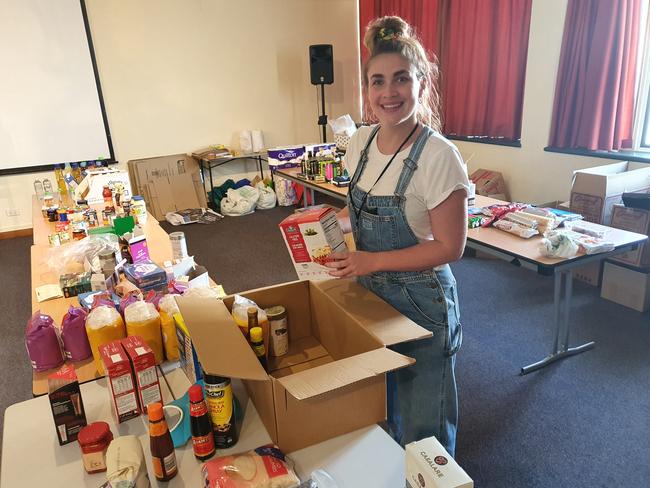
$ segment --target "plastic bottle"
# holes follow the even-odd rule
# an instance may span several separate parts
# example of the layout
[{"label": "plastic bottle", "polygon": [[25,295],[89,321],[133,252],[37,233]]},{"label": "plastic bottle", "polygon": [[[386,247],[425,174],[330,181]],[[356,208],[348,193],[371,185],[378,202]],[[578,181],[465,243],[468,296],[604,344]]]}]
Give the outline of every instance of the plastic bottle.
[{"label": "plastic bottle", "polygon": [[[268,366],[266,356],[266,351],[263,339],[263,331],[261,327],[257,326],[249,329],[251,346],[253,349],[258,359],[265,370],[268,371]],[[257,317],[257,309],[253,308],[251,309],[255,310],[255,314]]]},{"label": "plastic bottle", "polygon": [[64,178],[63,164],[57,164],[54,168],[55,176],[59,193],[62,197],[66,196],[68,192],[67,185]]},{"label": "plastic bottle", "polygon": [[178,472],[178,468],[172,439],[163,412],[162,404],[159,402],[155,402],[148,405],[147,409],[149,421],[150,449],[152,458],[154,474],[158,481],[168,481],[175,477]]},{"label": "plastic bottle", "polygon": [[214,456],[216,451],[213,431],[209,413],[204,398],[203,389],[198,383],[189,388],[190,415],[193,451],[196,458],[202,462]]},{"label": "plastic bottle", "polygon": [[113,195],[111,190],[109,186],[108,185],[104,185],[102,193],[104,202],[104,204],[106,208],[113,207]]},{"label": "plastic bottle", "polygon": [[42,183],[40,179],[36,179],[33,184],[35,193],[38,199],[42,200],[44,196],[44,188]]},{"label": "plastic bottle", "polygon": [[81,170],[78,163],[74,162],[70,163],[71,167],[71,173],[73,177],[73,178],[77,183],[81,183],[82,179]]}]

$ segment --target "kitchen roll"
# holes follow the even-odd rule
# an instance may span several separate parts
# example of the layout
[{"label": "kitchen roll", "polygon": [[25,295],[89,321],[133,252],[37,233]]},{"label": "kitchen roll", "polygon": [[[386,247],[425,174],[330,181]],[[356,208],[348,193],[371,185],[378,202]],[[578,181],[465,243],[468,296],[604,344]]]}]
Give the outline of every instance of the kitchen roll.
[{"label": "kitchen roll", "polygon": [[264,143],[263,134],[261,130],[253,130],[251,131],[252,141],[252,148],[253,152],[258,152],[263,150],[264,148]]}]

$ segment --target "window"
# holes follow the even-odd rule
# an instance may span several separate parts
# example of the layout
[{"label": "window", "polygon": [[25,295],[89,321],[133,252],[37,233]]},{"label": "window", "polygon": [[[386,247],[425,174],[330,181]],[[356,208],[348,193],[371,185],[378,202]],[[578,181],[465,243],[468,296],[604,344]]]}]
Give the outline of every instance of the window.
[{"label": "window", "polygon": [[641,24],[639,45],[640,49],[639,73],[637,85],[636,109],[634,126],[633,149],[643,151],[650,151],[650,22],[648,22],[648,2],[642,2]]}]

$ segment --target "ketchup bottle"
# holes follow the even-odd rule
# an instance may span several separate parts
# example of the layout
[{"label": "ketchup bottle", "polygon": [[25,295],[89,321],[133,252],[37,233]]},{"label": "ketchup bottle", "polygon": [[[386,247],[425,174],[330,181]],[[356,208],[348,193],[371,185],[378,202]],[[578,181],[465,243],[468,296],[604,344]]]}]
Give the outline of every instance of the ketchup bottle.
[{"label": "ketchup bottle", "polygon": [[198,383],[189,388],[190,414],[193,450],[196,458],[202,462],[212,457],[216,451],[212,424],[204,398],[203,389]]}]

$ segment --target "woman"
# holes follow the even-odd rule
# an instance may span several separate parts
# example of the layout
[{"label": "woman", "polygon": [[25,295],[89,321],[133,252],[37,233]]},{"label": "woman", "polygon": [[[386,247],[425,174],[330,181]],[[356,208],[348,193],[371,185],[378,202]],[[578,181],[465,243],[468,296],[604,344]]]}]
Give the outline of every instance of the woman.
[{"label": "woman", "polygon": [[456,283],[448,264],[462,257],[466,237],[468,181],[466,168],[456,147],[439,133],[440,120],[435,83],[437,70],[407,24],[400,17],[384,17],[369,23],[364,41],[370,55],[363,68],[363,89],[370,107],[379,124],[360,128],[349,143],[346,164],[352,176],[347,207],[338,214],[344,231],[353,232],[358,251],[332,254],[330,275],[337,277],[357,277],[358,281],[408,317],[433,333],[432,338],[395,346],[393,350],[417,359],[415,365],[388,375],[388,425],[392,436],[402,445],[433,435],[454,455],[458,412],[454,355],[460,346],[461,336]]}]

